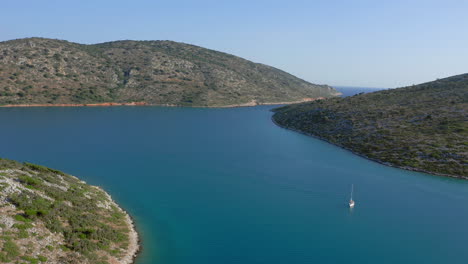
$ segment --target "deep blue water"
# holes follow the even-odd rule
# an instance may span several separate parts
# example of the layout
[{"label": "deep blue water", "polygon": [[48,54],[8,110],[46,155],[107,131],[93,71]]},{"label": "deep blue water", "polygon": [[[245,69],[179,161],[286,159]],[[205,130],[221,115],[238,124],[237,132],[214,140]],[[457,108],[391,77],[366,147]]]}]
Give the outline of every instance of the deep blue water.
[{"label": "deep blue water", "polygon": [[[468,263],[468,182],[390,168],[364,159],[322,141],[276,127],[270,120],[270,105],[260,107],[228,109],[205,109],[142,107],[78,108],[18,108],[0,109],[0,156],[49,166],[75,175],[92,184],[102,186],[135,217],[139,229],[143,236],[143,251],[137,264],[163,263],[168,264],[227,264],[288,263],[299,264],[324,263]],[[351,212],[347,205],[351,183],[355,186],[356,208]]]}]

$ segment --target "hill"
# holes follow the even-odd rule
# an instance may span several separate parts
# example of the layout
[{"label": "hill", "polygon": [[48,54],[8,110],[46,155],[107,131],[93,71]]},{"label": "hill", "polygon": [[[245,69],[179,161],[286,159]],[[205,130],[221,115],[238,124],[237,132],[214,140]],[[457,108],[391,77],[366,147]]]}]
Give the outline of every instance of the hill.
[{"label": "hill", "polygon": [[337,94],[336,90],[328,86],[311,84],[287,73],[269,66],[252,62],[232,55],[187,44],[170,41],[118,41],[92,45],[85,45],[59,40],[39,38],[30,38],[0,42],[0,104],[82,104],[112,102],[124,103],[137,102],[160,105],[201,106],[232,106],[301,101],[306,98],[331,97]]},{"label": "hill", "polygon": [[381,91],[344,98],[338,98],[282,107],[274,110],[273,120],[280,126],[312,135],[352,151],[365,157],[385,164],[402,168],[456,177],[468,178],[467,162],[468,144],[468,120],[467,116],[468,104],[468,73],[418,85]]},{"label": "hill", "polygon": [[104,191],[97,187],[88,185],[76,178],[59,171],[36,165],[27,163],[22,164],[11,160],[0,159],[0,263],[73,263],[126,264],[133,263],[133,259],[138,249],[138,238],[130,218]]}]

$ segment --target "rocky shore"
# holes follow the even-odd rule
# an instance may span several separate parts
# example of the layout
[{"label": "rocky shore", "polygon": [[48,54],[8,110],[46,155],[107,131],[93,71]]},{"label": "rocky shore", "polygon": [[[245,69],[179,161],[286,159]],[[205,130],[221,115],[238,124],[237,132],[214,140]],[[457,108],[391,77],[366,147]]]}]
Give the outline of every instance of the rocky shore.
[{"label": "rocky shore", "polygon": [[97,107],[102,106],[100,107],[115,106],[142,106],[149,105],[145,102],[132,102],[124,103],[110,102],[106,102],[104,103],[100,103],[80,104],[14,104],[0,105],[0,107],[81,107],[85,106],[90,107]]},{"label": "rocky shore", "polygon": [[56,170],[37,165],[0,159],[0,262],[13,263],[21,263],[27,260],[31,263],[49,263],[53,264],[68,263],[92,264],[96,263],[109,264],[132,264],[140,248],[139,237],[134,224],[129,214],[122,209],[105,191],[98,187],[89,185],[75,177]]},{"label": "rocky shore", "polygon": [[293,101],[289,101],[269,102],[260,102],[256,100],[252,100],[249,102],[241,104],[236,104],[220,106],[207,106],[210,108],[226,108],[245,107],[250,107],[262,105],[275,105],[294,104],[308,102],[326,99],[323,97],[319,97],[315,98],[303,98],[299,100]]},{"label": "rocky shore", "polygon": [[307,103],[284,106],[273,110],[273,118],[276,123],[283,127],[315,136],[365,157],[383,164],[399,168],[464,179],[468,178],[468,170],[466,165],[467,155],[466,139],[468,135],[466,92],[468,88],[468,73],[418,85],[363,94],[356,95],[344,98],[334,98]]},{"label": "rocky shore", "polygon": [[125,222],[128,227],[129,231],[128,236],[128,247],[125,252],[124,256],[119,259],[115,258],[112,258],[109,260],[110,264],[133,264],[140,250],[140,243],[139,236],[137,231],[133,220],[129,214],[119,206],[117,204],[114,200],[112,200],[111,196],[102,189],[98,187],[98,188],[107,195],[108,198],[112,205],[118,208],[119,211],[125,214]]},{"label": "rocky shore", "polygon": [[468,176],[446,174],[434,172],[418,168],[407,166],[398,166],[385,161],[374,158],[372,158],[357,152],[351,149],[335,143],[330,141],[323,137],[297,129],[290,127],[282,125],[275,121],[273,117],[271,119],[274,124],[281,128],[289,130],[308,136],[321,140],[338,147],[342,149],[350,152],[356,155],[364,158],[371,161],[387,166],[406,170],[425,173],[434,175],[447,177],[459,179],[463,179],[468,180]]},{"label": "rocky shore", "polygon": [[[17,107],[98,107],[121,106],[153,106],[176,107],[187,107],[187,106],[183,105],[169,104],[152,104],[145,102],[130,102],[126,103],[110,102],[103,103],[77,104],[14,104],[0,105],[0,107],[8,108]],[[252,100],[246,103],[226,105],[200,106],[188,106],[189,107],[202,108],[227,108],[246,107],[250,107],[262,105],[275,105],[294,104],[326,99],[327,98],[321,97],[317,97],[315,98],[303,98],[299,100],[293,101],[264,102],[260,102],[256,100]],[[339,95],[342,93],[338,93],[335,95]]]}]

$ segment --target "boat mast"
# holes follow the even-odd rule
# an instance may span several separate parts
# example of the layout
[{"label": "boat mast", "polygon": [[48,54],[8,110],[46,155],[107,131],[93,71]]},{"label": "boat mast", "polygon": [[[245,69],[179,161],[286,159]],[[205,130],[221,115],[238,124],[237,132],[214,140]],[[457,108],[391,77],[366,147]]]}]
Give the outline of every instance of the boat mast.
[{"label": "boat mast", "polygon": [[351,202],[353,199],[353,185],[352,183],[351,194]]}]

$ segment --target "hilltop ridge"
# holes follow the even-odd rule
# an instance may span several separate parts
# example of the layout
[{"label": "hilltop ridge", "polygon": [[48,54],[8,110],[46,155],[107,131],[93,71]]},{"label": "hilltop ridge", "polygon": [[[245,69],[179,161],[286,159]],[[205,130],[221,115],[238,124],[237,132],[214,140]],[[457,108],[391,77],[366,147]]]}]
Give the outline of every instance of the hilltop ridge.
[{"label": "hilltop ridge", "polygon": [[40,38],[28,38],[0,42],[0,104],[84,104],[114,102],[119,103],[138,102],[159,105],[194,106],[221,106],[291,102],[302,101],[320,97],[333,97],[339,93],[330,86],[312,84],[271,66],[253,62],[228,54],[192,45],[170,41],[141,41],[125,40],[88,45],[59,40]]}]

